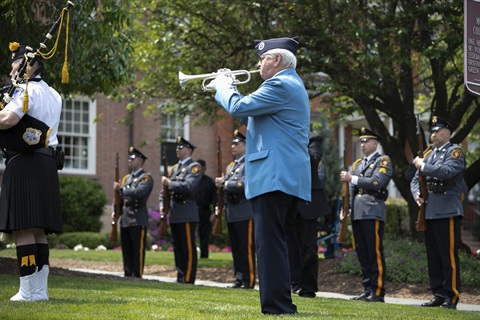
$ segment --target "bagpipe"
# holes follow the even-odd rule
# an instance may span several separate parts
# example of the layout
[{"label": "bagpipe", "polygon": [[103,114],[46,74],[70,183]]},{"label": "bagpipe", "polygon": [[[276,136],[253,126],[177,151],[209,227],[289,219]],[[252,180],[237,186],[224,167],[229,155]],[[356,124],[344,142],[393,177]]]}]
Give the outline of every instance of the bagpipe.
[{"label": "bagpipe", "polygon": [[[69,9],[75,5],[69,0],[62,10],[60,16],[54,23],[46,35],[44,41],[39,44],[39,48],[35,50],[28,46],[24,46],[23,58],[17,70],[11,80],[11,84],[0,89],[1,100],[0,107],[3,110],[13,99],[16,91],[20,88],[20,84],[25,83],[25,87],[23,101],[22,110],[25,114],[16,125],[6,130],[0,130],[0,147],[15,152],[32,152],[37,149],[49,146],[49,137],[51,130],[47,124],[27,114],[28,110],[28,81],[29,71],[39,58],[50,59],[55,55],[61,31],[59,26],[63,24],[63,20],[65,15],[67,16],[66,30],[65,57],[62,73],[62,83],[68,83],[67,53],[68,41]],[[46,44],[54,35],[58,28],[58,33],[53,48],[47,53],[41,52],[47,48]],[[20,43],[12,42],[9,47],[12,54],[19,49]]]}]

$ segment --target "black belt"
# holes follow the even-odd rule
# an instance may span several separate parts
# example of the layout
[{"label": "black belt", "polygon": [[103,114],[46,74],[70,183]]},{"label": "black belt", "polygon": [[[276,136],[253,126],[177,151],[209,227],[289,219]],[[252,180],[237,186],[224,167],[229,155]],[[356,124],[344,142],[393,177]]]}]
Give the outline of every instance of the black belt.
[{"label": "black belt", "polygon": [[227,193],[227,202],[231,204],[237,204],[242,202],[246,199],[244,194]]},{"label": "black belt", "polygon": [[38,153],[45,154],[45,155],[54,157],[55,155],[55,149],[51,148],[52,147],[44,148],[43,147],[35,150],[34,149],[34,153]]},{"label": "black belt", "polygon": [[372,195],[377,198],[382,200],[386,200],[388,197],[388,192],[385,188],[384,190],[383,188],[377,191],[370,190],[362,188],[359,188],[357,194],[358,195],[366,194],[368,195]]},{"label": "black belt", "polygon": [[455,185],[448,185],[442,180],[436,180],[438,181],[433,181],[427,182],[427,189],[429,192],[438,193],[443,193],[447,191],[458,191],[458,187]]}]

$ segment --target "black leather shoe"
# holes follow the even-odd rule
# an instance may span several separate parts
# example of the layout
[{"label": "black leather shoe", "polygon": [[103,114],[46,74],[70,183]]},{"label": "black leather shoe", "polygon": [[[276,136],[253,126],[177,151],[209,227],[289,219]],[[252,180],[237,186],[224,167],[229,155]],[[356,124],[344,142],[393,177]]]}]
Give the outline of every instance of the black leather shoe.
[{"label": "black leather shoe", "polygon": [[254,289],[254,286],[251,287],[248,282],[244,282],[241,287],[243,289]]},{"label": "black leather shoe", "polygon": [[234,284],[229,287],[230,288],[242,288],[242,283],[236,282]]},{"label": "black leather shoe", "polygon": [[370,295],[362,299],[360,299],[361,301],[370,302],[379,302],[384,303],[384,297],[377,296],[373,294]]},{"label": "black leather shoe", "polygon": [[369,295],[370,297],[370,291],[366,291],[368,290],[365,291],[359,295],[357,296],[351,297],[350,300],[362,300],[368,297]]},{"label": "black leather shoe", "polygon": [[300,297],[305,298],[315,298],[316,296],[317,295],[313,292],[304,292],[300,291],[299,294]]},{"label": "black leather shoe", "polygon": [[442,306],[439,307],[444,308],[452,309],[456,310],[456,304],[452,303],[450,299],[445,299],[444,303],[440,305]]},{"label": "black leather shoe", "polygon": [[430,301],[422,304],[421,303],[421,307],[438,307],[442,305],[445,301],[446,300],[440,297],[436,296]]}]

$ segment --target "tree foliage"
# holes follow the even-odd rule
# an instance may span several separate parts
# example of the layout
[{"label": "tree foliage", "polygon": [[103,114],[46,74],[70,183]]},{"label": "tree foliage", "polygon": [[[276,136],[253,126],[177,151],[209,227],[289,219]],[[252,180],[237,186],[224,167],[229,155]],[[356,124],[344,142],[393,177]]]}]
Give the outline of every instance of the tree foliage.
[{"label": "tree foliage", "polygon": [[[477,99],[465,92],[463,85],[463,2],[444,0],[437,1],[425,0],[405,1],[392,0],[360,1],[355,0],[237,1],[206,2],[202,1],[153,1],[145,11],[144,44],[137,54],[145,76],[139,85],[148,96],[167,97],[184,106],[194,105],[193,111],[212,115],[217,108],[211,99],[213,95],[200,92],[200,83],[188,83],[186,92],[179,89],[177,71],[193,74],[213,72],[220,68],[251,69],[256,59],[252,41],[256,39],[299,35],[301,44],[297,71],[304,76],[322,71],[330,76],[331,81],[328,86],[310,88],[334,93],[331,103],[331,112],[346,115],[358,112],[366,117],[369,126],[384,137],[383,148],[391,158],[394,166],[394,181],[401,193],[409,202],[413,227],[416,216],[416,205],[410,193],[409,183],[404,177],[408,164],[408,146],[417,151],[417,140],[415,136],[415,113],[423,114],[424,122],[429,123],[429,116],[434,114],[445,118],[460,128],[452,140],[457,143],[463,142],[475,127],[480,113]],[[480,180],[480,160],[469,156],[469,166],[466,171],[467,184],[470,188]],[[255,88],[261,80],[256,79],[239,89],[246,94]],[[383,117],[390,117],[394,128],[386,127]]]},{"label": "tree foliage", "polygon": [[[178,73],[195,74],[211,73],[221,68],[254,70],[257,60],[252,40],[299,35],[301,46],[297,54],[298,60],[297,70],[305,79],[308,89],[329,93],[332,113],[345,116],[357,113],[364,115],[370,127],[384,137],[383,148],[392,160],[394,168],[393,180],[404,198],[408,200],[413,230],[417,207],[410,193],[409,182],[404,179],[410,154],[404,154],[407,149],[418,150],[415,135],[415,114],[420,113],[426,124],[433,114],[449,119],[451,123],[459,128],[452,140],[457,143],[479,139],[478,119],[480,114],[479,100],[465,92],[463,83],[463,5],[461,1],[439,0],[327,0],[263,1],[241,0],[234,1],[166,0],[100,1],[85,0],[76,5],[72,20],[70,49],[75,70],[72,83],[66,86],[56,85],[63,92],[112,93],[116,87],[129,84],[124,92],[131,102],[128,108],[150,103],[149,113],[157,112],[157,100],[165,101],[163,111],[188,113],[212,121],[217,116],[219,108],[211,93],[202,93],[200,81],[189,81],[185,91],[179,87]],[[37,21],[31,17],[56,17],[63,4],[59,0],[30,2],[6,0],[0,6],[5,15],[6,31],[0,34],[0,47],[5,49],[12,34],[26,42],[35,43],[43,36],[29,30],[47,30],[52,21]],[[480,180],[480,159],[478,151],[467,153],[468,165],[465,176],[469,189]],[[238,88],[243,93],[253,92],[262,80],[254,74],[251,82]],[[317,81],[309,80],[319,72],[328,73],[330,82],[319,86]],[[49,66],[56,75],[60,72],[61,57]],[[392,128],[386,126],[382,120],[386,117],[391,118]],[[44,9],[40,15],[30,14]],[[137,72],[134,82],[132,69]]]},{"label": "tree foliage", "polygon": [[[132,36],[128,32],[131,19],[130,6],[130,1],[118,0],[104,0],[100,1],[88,0],[77,1],[73,0],[74,7],[70,9],[69,40],[68,50],[69,84],[61,84],[61,74],[64,56],[66,17],[64,21],[62,33],[56,55],[45,63],[47,74],[46,79],[49,84],[64,94],[82,94],[93,96],[98,93],[113,94],[118,87],[134,80],[131,61],[132,48],[130,40]],[[68,2],[64,0],[39,0],[35,1],[17,0],[5,0],[0,3],[0,10],[3,14],[2,29],[0,33],[0,60],[6,62],[9,54],[8,43],[14,41],[39,49],[48,32],[60,15],[61,11]],[[6,63],[0,63],[0,73],[7,76],[10,72],[11,66]],[[52,39],[46,42],[47,49],[41,52],[48,52],[53,46],[57,35],[55,32]],[[10,85],[9,82],[2,85]]]}]

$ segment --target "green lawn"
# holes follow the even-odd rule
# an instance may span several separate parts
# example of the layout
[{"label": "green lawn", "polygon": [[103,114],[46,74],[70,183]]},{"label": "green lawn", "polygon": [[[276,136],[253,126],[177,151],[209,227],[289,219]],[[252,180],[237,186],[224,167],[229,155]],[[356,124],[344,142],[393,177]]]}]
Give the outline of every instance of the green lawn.
[{"label": "green lawn", "polygon": [[[18,290],[18,277],[14,275],[0,275],[0,319],[216,319],[263,319],[267,318],[260,312],[259,295],[258,290],[235,290],[231,289],[137,280],[128,281],[75,278],[60,276],[51,276],[49,282],[50,301],[27,303],[10,302],[9,298]],[[305,299],[294,296],[294,302],[297,306],[299,313],[292,316],[281,316],[282,319],[306,318],[313,319],[475,319],[480,319],[480,312],[468,312],[392,304],[371,304],[340,299],[329,299],[323,298]],[[51,250],[51,258],[105,261],[121,261],[121,251],[96,251]],[[231,253],[212,253],[209,259],[199,259],[199,265],[205,267],[216,267],[231,266]],[[173,265],[173,252],[147,252],[147,264],[156,264]],[[15,257],[15,250],[0,250],[0,257]]]},{"label": "green lawn", "polygon": [[[0,319],[7,319],[266,319],[260,311],[258,290],[238,290],[187,285],[160,283],[149,281],[127,281],[105,280],[51,276],[49,289],[50,301],[27,303],[11,302],[7,300],[18,290],[18,277],[11,275],[2,275],[0,282]],[[469,319],[478,319],[480,315],[476,313],[447,310],[436,308],[425,308],[388,304],[374,304],[338,299],[304,299],[294,296],[294,301],[297,305],[299,313],[293,316],[281,316],[282,319],[298,318],[327,319],[450,319],[458,318]]]},{"label": "green lawn", "polygon": [[[121,262],[122,262],[121,250],[93,251],[95,250],[85,251],[64,250],[56,249],[50,249],[50,258],[67,259],[73,259],[89,261]],[[198,267],[232,267],[232,257],[231,253],[214,252],[209,254],[209,259],[198,259]],[[161,251],[155,252],[149,250],[146,254],[146,265],[163,265],[174,266],[174,256],[173,252]],[[16,250],[10,249],[0,250],[0,257],[9,257],[16,258]]]}]

